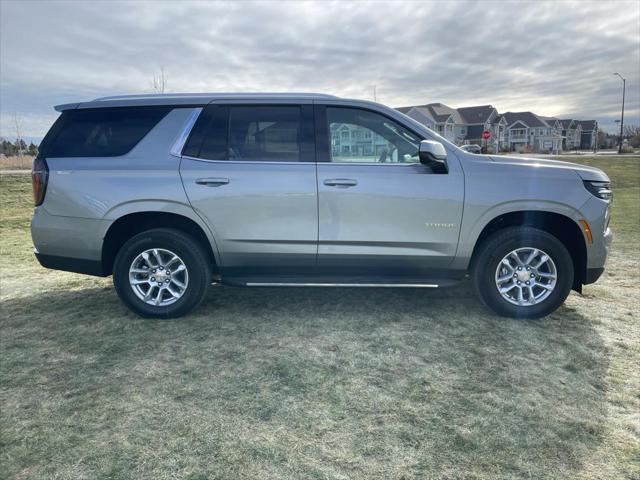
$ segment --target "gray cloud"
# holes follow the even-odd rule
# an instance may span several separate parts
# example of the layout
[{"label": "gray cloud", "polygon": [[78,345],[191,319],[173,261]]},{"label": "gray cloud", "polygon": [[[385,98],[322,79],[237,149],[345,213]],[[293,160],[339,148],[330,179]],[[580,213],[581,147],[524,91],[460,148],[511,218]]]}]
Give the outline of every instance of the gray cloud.
[{"label": "gray cloud", "polygon": [[10,118],[16,111],[24,117],[28,135],[41,137],[55,116],[51,105],[120,93],[151,92],[151,75],[163,64],[167,72],[169,91],[318,91],[359,98],[370,98],[376,84],[379,101],[393,106],[440,101],[455,106],[491,103],[501,111],[532,110],[540,114],[596,118],[608,129],[619,116],[621,83],[611,72],[618,71],[627,77],[627,119],[640,123],[640,7],[638,3],[503,2],[365,3],[242,2],[228,3],[188,2],[5,2],[0,3],[0,135],[12,136]]}]

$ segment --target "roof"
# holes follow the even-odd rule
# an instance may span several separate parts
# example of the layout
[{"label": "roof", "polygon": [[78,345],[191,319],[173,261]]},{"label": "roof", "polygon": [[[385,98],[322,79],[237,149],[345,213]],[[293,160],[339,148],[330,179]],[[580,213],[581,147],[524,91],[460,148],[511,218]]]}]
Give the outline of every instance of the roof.
[{"label": "roof", "polygon": [[332,95],[316,93],[240,93],[227,92],[223,93],[183,93],[126,95],[102,97],[86,102],[64,104],[54,107],[58,111],[79,108],[97,108],[121,106],[142,106],[165,105],[205,105],[213,101],[234,99],[243,100],[268,100],[272,99],[283,100],[309,100],[334,99],[339,98]]},{"label": "roof", "polygon": [[417,111],[428,118],[433,120],[434,123],[445,123],[450,117],[457,124],[461,124],[465,123],[462,117],[457,110],[441,103],[432,103],[430,104],[401,107],[397,108],[398,111],[407,114],[412,111]]},{"label": "roof", "polygon": [[446,122],[451,116],[455,123],[464,123],[464,121],[456,109],[454,109],[446,105],[439,103],[434,103],[427,106],[435,117],[440,122]]},{"label": "roof", "polygon": [[485,105],[481,106],[477,106],[467,107],[458,108],[457,110],[462,117],[465,122],[469,124],[474,124],[485,123],[496,109],[491,105]]},{"label": "roof", "polygon": [[438,123],[427,108],[423,107],[409,107],[409,109],[402,113],[403,113],[424,125],[430,125]]},{"label": "roof", "polygon": [[559,121],[556,117],[548,116],[544,116],[538,115],[538,118],[542,119],[542,120],[550,126],[554,125],[556,122],[560,122]]},{"label": "roof", "polygon": [[515,123],[519,121],[531,128],[532,127],[546,127],[548,126],[545,122],[532,112],[507,112],[503,114],[507,121],[507,125],[510,126]]},{"label": "roof", "polygon": [[572,122],[574,122],[574,120],[572,119],[563,119],[559,120],[561,124],[563,129],[567,129],[570,127]]},{"label": "roof", "polygon": [[395,109],[399,111],[402,113],[407,114],[410,110],[420,106],[407,106],[403,107],[398,107]]},{"label": "roof", "polygon": [[583,131],[589,131],[597,129],[597,121],[595,120],[588,120],[584,121],[582,120],[577,121],[577,122],[581,127]]}]

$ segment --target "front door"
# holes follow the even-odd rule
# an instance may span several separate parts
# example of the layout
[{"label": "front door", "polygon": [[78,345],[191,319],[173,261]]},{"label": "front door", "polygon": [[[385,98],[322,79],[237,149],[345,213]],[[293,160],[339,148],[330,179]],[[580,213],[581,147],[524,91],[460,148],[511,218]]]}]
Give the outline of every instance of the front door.
[{"label": "front door", "polygon": [[424,277],[438,275],[438,271],[447,267],[455,257],[462,216],[464,189],[463,174],[456,158],[448,158],[448,173],[434,173],[426,166],[419,163],[418,152],[420,137],[395,121],[379,113],[363,109],[326,106],[317,106],[316,125],[321,125],[316,134],[320,145],[326,145],[324,157],[318,164],[319,231],[318,264],[322,269],[348,275],[372,274],[377,275],[408,275]]},{"label": "front door", "polygon": [[226,276],[278,275],[315,267],[318,230],[315,154],[313,138],[313,107],[309,105],[233,105],[212,105],[206,108],[198,120],[183,151],[180,170],[187,195],[194,209],[208,224],[212,230],[220,255],[222,272]]}]

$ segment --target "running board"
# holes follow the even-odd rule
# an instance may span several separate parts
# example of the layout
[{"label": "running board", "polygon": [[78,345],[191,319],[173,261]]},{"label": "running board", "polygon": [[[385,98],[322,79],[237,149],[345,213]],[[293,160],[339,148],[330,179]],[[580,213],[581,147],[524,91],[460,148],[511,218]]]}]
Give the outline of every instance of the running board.
[{"label": "running board", "polygon": [[249,287],[349,287],[384,288],[437,288],[440,286],[436,284],[406,283],[342,283],[322,283],[272,282],[247,282],[245,285]]}]

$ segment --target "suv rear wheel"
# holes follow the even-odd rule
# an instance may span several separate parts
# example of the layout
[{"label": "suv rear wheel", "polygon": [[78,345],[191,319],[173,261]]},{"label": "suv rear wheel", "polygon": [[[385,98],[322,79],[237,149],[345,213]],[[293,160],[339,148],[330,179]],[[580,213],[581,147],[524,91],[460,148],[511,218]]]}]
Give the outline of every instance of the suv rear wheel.
[{"label": "suv rear wheel", "polygon": [[545,316],[556,310],[565,300],[570,292],[573,283],[574,269],[571,256],[564,245],[554,236],[537,228],[523,226],[506,228],[495,233],[485,240],[477,253],[477,257],[472,274],[475,290],[482,301],[499,315],[522,318],[536,318]]},{"label": "suv rear wheel", "polygon": [[138,315],[151,318],[163,318],[178,317],[184,315],[200,304],[206,294],[211,278],[208,257],[202,246],[190,236],[178,230],[159,228],[146,231],[136,235],[126,242],[119,251],[115,259],[113,279],[116,290],[122,301]]}]

